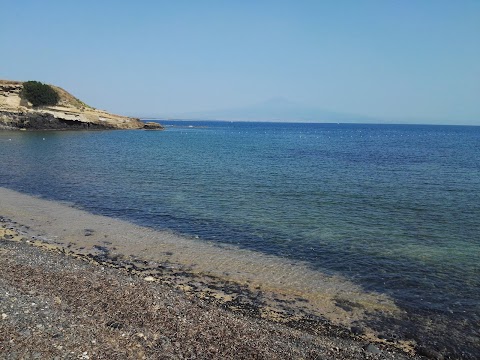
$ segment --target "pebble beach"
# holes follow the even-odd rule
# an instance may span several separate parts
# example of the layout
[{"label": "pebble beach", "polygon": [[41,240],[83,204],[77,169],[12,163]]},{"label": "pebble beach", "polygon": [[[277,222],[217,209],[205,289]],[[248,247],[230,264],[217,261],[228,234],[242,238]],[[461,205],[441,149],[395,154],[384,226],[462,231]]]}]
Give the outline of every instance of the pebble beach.
[{"label": "pebble beach", "polygon": [[[416,359],[412,344],[380,340],[359,320],[367,314],[366,308],[382,307],[385,312],[395,311],[393,305],[376,294],[360,294],[340,279],[324,278],[324,294],[309,295],[309,290],[279,286],[283,277],[263,282],[263,277],[253,278],[242,261],[231,262],[230,274],[213,262],[217,272],[207,269],[205,263],[211,263],[212,255],[227,267],[232,249],[204,246],[170,233],[162,234],[160,249],[148,245],[149,230],[88,213],[70,206],[29,196],[1,188],[0,213],[0,297],[0,353],[2,358],[103,359],[121,358],[142,359],[178,358],[259,359]],[[262,260],[244,254],[254,272],[256,261]],[[283,266],[270,259],[267,265],[278,270]],[[161,260],[160,253],[169,260]],[[130,240],[124,243],[122,235]],[[332,287],[336,280],[340,285]]]}]

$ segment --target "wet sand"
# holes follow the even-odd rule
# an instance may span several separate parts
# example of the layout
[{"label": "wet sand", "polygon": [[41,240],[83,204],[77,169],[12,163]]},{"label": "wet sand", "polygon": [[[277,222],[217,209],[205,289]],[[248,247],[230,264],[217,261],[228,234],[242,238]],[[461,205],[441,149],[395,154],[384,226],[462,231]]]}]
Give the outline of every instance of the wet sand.
[{"label": "wet sand", "polygon": [[[382,338],[376,329],[368,325],[375,316],[386,319],[402,316],[402,311],[385,295],[366,292],[356,285],[341,277],[322,274],[309,268],[306,264],[292,263],[284,259],[230,246],[221,245],[185,237],[166,231],[159,231],[111,218],[92,214],[61,203],[49,201],[0,188],[1,239],[10,243],[15,243],[18,249],[32,248],[43,252],[47,251],[48,255],[82,262],[94,269],[107,269],[118,277],[133,277],[144,286],[165,287],[180,294],[193,303],[204,302],[216,309],[227,309],[227,313],[268,326],[275,324],[288,332],[297,331],[319,339],[349,339],[359,352],[351,358],[374,356],[397,356],[401,358],[414,353],[415,344],[411,340]],[[366,350],[369,344],[374,347]],[[380,349],[380,354],[374,354]]]}]

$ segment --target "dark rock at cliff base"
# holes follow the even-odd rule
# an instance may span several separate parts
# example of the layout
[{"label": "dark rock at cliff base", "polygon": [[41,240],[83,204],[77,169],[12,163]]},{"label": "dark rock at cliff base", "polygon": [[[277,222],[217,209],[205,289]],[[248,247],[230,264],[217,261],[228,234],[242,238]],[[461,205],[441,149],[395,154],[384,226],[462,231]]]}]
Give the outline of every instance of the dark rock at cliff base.
[{"label": "dark rock at cliff base", "polygon": [[160,124],[155,122],[146,122],[144,125],[144,129],[149,130],[162,130],[166,129]]},{"label": "dark rock at cliff base", "polygon": [[0,117],[3,116],[7,120],[3,125],[0,121],[0,127],[8,129],[42,130],[86,130],[91,129],[91,130],[114,129],[115,127],[109,124],[103,124],[93,123],[71,120],[66,120],[57,118],[51,114],[45,113],[39,113],[27,112],[23,113],[5,112],[0,111]]}]

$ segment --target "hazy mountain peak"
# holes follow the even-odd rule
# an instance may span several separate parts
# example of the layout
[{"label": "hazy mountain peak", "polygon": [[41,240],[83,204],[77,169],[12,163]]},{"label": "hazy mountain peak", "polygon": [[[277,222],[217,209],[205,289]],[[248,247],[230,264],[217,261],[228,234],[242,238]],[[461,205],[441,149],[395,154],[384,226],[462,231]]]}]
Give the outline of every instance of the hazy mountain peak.
[{"label": "hazy mountain peak", "polygon": [[174,117],[185,119],[220,120],[243,121],[269,121],[302,122],[372,122],[376,120],[365,116],[330,111],[312,106],[300,104],[283,97],[274,97],[261,102],[247,106],[199,112],[192,112],[181,114],[176,114]]},{"label": "hazy mountain peak", "polygon": [[271,98],[266,100],[266,101],[258,103],[257,105],[272,106],[280,106],[278,107],[287,106],[299,106],[299,104],[292,101],[286,98],[282,97],[273,97]]}]

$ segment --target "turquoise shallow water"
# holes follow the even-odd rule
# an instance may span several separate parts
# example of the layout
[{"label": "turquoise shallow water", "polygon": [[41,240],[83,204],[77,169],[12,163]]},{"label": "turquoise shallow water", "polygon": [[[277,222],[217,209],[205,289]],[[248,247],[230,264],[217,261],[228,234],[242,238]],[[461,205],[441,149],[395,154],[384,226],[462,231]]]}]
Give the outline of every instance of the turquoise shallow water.
[{"label": "turquoise shallow water", "polygon": [[480,127],[379,125],[237,123],[218,122],[166,122],[168,131],[30,132],[0,132],[0,186],[59,200],[64,200],[91,211],[158,228],[166,228],[201,238],[230,243],[260,251],[307,262],[314,268],[324,272],[344,275],[368,289],[388,293],[404,308],[420,313],[429,312],[466,319],[475,327],[480,320]]}]

